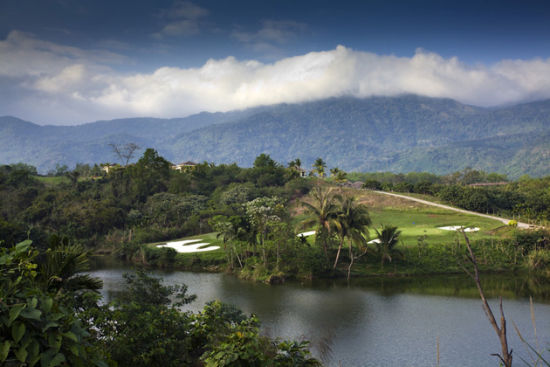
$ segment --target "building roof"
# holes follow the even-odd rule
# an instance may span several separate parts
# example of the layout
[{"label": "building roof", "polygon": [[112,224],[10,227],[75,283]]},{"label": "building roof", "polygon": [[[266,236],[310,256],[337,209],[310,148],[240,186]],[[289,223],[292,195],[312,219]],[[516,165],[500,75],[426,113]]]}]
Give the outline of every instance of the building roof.
[{"label": "building roof", "polygon": [[175,167],[176,166],[195,166],[199,164],[191,161],[187,161],[185,162],[184,162],[172,165]]}]

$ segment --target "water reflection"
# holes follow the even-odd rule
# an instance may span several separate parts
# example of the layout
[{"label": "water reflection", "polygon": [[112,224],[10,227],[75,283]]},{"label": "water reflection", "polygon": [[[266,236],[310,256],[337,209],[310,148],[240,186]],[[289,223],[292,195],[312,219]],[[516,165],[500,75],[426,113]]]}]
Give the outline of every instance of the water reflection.
[{"label": "water reflection", "polygon": [[[186,283],[190,292],[197,295],[197,300],[188,306],[190,310],[198,311],[209,301],[216,299],[236,305],[246,313],[259,315],[264,333],[285,338],[304,338],[312,341],[314,353],[328,361],[327,365],[360,366],[432,366],[436,364],[436,339],[440,341],[441,366],[497,366],[497,361],[489,354],[500,351],[498,341],[483,312],[473,282],[464,276],[393,279],[357,279],[349,286],[341,281],[316,281],[308,284],[290,283],[278,287],[242,281],[234,277],[219,274],[176,272],[157,272],[169,284]],[[547,284],[513,276],[484,276],[484,286],[491,297],[501,294],[505,296],[504,307],[510,326],[514,321],[529,340],[534,343],[527,296],[536,295],[535,311],[540,346],[547,346],[550,341],[550,309]],[[107,300],[123,287],[122,275],[127,269],[114,268],[91,272],[104,280],[103,294]],[[525,349],[517,336],[510,332],[509,336],[516,362],[520,362],[520,356],[526,357]]]}]

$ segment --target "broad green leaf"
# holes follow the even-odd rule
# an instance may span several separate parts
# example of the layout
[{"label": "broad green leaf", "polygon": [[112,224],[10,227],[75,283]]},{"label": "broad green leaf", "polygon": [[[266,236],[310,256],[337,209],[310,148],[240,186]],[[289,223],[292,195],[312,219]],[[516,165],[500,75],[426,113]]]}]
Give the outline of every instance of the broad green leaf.
[{"label": "broad green leaf", "polygon": [[52,327],[57,327],[60,325],[57,322],[51,321],[49,322],[42,328],[42,331],[43,333],[47,330]]},{"label": "broad green leaf", "polygon": [[49,366],[52,359],[56,353],[56,350],[52,349],[48,349],[48,350],[42,353],[41,356],[40,360],[41,364],[41,367],[47,367]]},{"label": "broad green leaf", "polygon": [[26,348],[22,347],[15,351],[15,355],[17,359],[21,362],[25,362],[26,358],[28,354]]},{"label": "broad green leaf", "polygon": [[27,348],[27,349],[29,353],[29,358],[35,359],[37,356],[39,360],[39,356],[40,353],[39,344],[36,340],[32,340],[32,341]]},{"label": "broad green leaf", "polygon": [[0,344],[0,362],[3,363],[6,359],[9,353],[10,348],[11,344],[10,341],[6,340],[4,342]]},{"label": "broad green leaf", "polygon": [[36,308],[38,303],[38,302],[37,298],[33,297],[31,300],[30,305],[32,308]]},{"label": "broad green leaf", "polygon": [[29,360],[27,362],[29,366],[29,367],[33,367],[40,359],[40,354],[36,355],[38,356],[33,357],[29,357]]},{"label": "broad green leaf", "polygon": [[71,345],[69,349],[70,349],[71,353],[76,356],[79,356],[80,354],[79,346],[76,344],[72,344],[74,345]]},{"label": "broad green leaf", "polygon": [[56,313],[54,313],[50,315],[49,314],[49,319],[52,320],[56,321],[62,318],[63,316],[64,318],[64,314],[60,312]]},{"label": "broad green leaf", "polygon": [[58,352],[50,362],[48,366],[49,367],[54,367],[59,365],[65,361],[65,357],[63,354],[59,353]]},{"label": "broad green leaf", "polygon": [[12,322],[17,318],[26,305],[24,304],[16,304],[11,307],[9,313],[9,318],[7,326],[11,326]]},{"label": "broad green leaf", "polygon": [[48,344],[50,348],[51,348],[57,353],[61,347],[62,339],[61,335],[57,334],[50,334],[48,338]]},{"label": "broad green leaf", "polygon": [[31,240],[26,240],[19,243],[15,246],[15,253],[18,254],[27,251],[32,242]]},{"label": "broad green leaf", "polygon": [[41,312],[40,310],[34,309],[26,309],[22,311],[20,315],[25,318],[30,319],[38,320],[39,322],[42,313]]},{"label": "broad green leaf", "polygon": [[73,332],[69,331],[62,334],[64,337],[69,339],[75,342],[78,342],[78,338],[77,337]]},{"label": "broad green leaf", "polygon": [[11,329],[13,340],[17,343],[20,341],[23,336],[25,332],[26,328],[24,324],[20,322],[15,322]]},{"label": "broad green leaf", "polygon": [[42,309],[45,311],[43,312],[48,312],[51,310],[53,303],[53,299],[48,297],[42,299]]}]

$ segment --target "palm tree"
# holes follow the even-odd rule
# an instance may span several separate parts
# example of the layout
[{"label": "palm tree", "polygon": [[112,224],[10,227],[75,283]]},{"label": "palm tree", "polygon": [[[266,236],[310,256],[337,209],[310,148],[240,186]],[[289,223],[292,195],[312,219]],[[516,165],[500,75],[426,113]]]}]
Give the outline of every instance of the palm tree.
[{"label": "palm tree", "polygon": [[230,268],[233,269],[233,246],[230,247],[228,252],[227,246],[227,242],[234,240],[237,236],[237,228],[231,223],[227,217],[222,215],[218,215],[213,218],[210,222],[210,224],[215,231],[217,231],[216,238],[219,239],[221,238],[223,243],[223,248],[228,258]]},{"label": "palm tree", "polygon": [[376,242],[377,250],[381,258],[381,268],[383,268],[386,259],[390,261],[390,263],[395,256],[402,256],[401,252],[395,248],[398,242],[401,231],[397,230],[397,227],[395,226],[384,225],[381,231],[376,230],[379,242]]},{"label": "palm tree", "polygon": [[288,163],[288,167],[293,169],[297,169],[301,168],[301,160],[298,158],[294,159],[296,160],[291,161]]},{"label": "palm tree", "polygon": [[301,202],[301,205],[306,209],[305,213],[307,217],[303,220],[301,224],[303,228],[311,228],[313,225],[316,229],[316,234],[317,238],[321,238],[323,247],[327,261],[328,261],[328,248],[327,241],[335,222],[338,212],[338,207],[335,201],[341,197],[334,193],[333,188],[323,188],[319,186],[315,186],[309,193],[313,203]]},{"label": "palm tree", "polygon": [[[368,228],[371,224],[371,220],[366,206],[362,204],[358,204],[353,196],[349,196],[344,199],[340,199],[341,207],[340,211],[334,224],[340,239],[339,246],[333,268],[334,270],[336,268],[339,258],[340,253],[346,238],[349,240],[349,251],[350,263],[348,267],[348,281],[354,260],[362,256],[366,253],[366,238],[368,238]],[[355,256],[353,252],[353,243],[363,245],[364,250],[365,249],[361,255]]]},{"label": "palm tree", "polygon": [[321,178],[324,177],[325,173],[326,164],[323,159],[319,157],[319,159],[318,157],[313,165],[313,166],[315,169],[315,170]]},{"label": "palm tree", "polygon": [[43,260],[39,265],[38,273],[41,281],[48,290],[60,293],[67,291],[77,291],[86,290],[97,291],[102,288],[103,284],[101,280],[82,273],[89,270],[88,253],[81,245],[73,244],[65,237],[52,236],[50,240],[50,247],[46,252]]}]

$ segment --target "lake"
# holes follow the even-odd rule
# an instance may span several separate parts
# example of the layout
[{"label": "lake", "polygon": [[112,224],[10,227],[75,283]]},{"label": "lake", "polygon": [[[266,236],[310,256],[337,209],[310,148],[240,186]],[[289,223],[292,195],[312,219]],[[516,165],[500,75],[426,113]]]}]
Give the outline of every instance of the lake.
[{"label": "lake", "polygon": [[[226,274],[154,271],[156,275],[162,276],[167,284],[187,283],[190,294],[196,294],[198,299],[185,309],[199,311],[206,302],[217,299],[237,306],[247,314],[254,313],[261,319],[263,332],[268,335],[285,338],[307,339],[312,342],[312,352],[329,366],[437,366],[437,344],[439,340],[440,366],[461,367],[499,366],[497,359],[489,354],[500,352],[500,344],[483,311],[472,280],[464,276],[419,277],[400,279],[367,279],[353,280],[349,286],[345,281],[316,281],[305,284],[294,282],[273,286],[240,280]],[[526,348],[516,335],[512,323],[516,324],[526,339],[535,345],[534,331],[531,320],[529,294],[535,297],[534,307],[539,346],[549,355],[550,339],[550,292],[547,285],[511,276],[485,275],[484,285],[496,312],[497,303],[496,294],[502,294],[505,314],[508,321],[509,343],[513,349],[515,365],[525,365],[519,357],[530,361]],[[119,265],[89,272],[104,281],[103,297],[108,300],[125,286],[121,275],[128,270]]]}]

